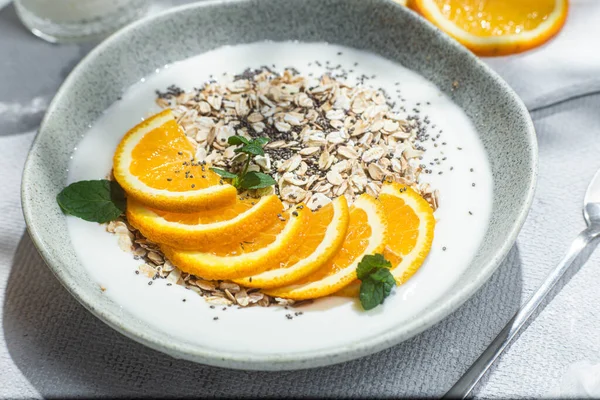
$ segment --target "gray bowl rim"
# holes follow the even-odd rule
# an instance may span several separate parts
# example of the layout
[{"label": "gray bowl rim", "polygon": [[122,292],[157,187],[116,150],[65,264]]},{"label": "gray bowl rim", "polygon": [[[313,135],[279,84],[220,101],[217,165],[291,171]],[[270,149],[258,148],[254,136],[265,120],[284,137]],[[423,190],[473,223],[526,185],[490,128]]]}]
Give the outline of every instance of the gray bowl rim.
[{"label": "gray bowl rim", "polygon": [[29,201],[35,187],[33,178],[30,174],[32,159],[32,150],[36,148],[49,118],[71,85],[85,68],[93,68],[94,61],[104,50],[129,32],[160,18],[197,8],[223,6],[234,3],[244,3],[252,0],[210,0],[174,7],[153,15],[147,16],[117,31],[97,46],[81,60],[64,81],[46,111],[25,163],[21,186],[22,208],[29,235],[46,264],[71,295],[93,314],[108,325],[133,340],[146,346],[174,357],[219,367],[249,370],[289,370],[319,367],[348,361],[369,355],[393,346],[415,336],[436,324],[454,312],[480,289],[497,269],[512,247],[526,219],[534,198],[538,171],[538,145],[534,126],[527,109],[520,98],[502,78],[475,55],[417,14],[396,3],[396,6],[419,23],[425,24],[449,46],[462,53],[468,62],[475,62],[505,91],[511,95],[517,107],[516,111],[526,120],[526,133],[530,148],[528,164],[532,166],[526,197],[506,239],[487,263],[482,263],[479,273],[448,297],[443,307],[435,308],[413,319],[402,326],[386,332],[366,344],[357,342],[347,346],[337,346],[324,350],[299,353],[268,355],[253,355],[222,352],[187,344],[181,345],[161,339],[161,335],[155,332],[138,332],[131,329],[119,315],[95,307],[92,295],[79,287],[76,281],[69,278],[59,263],[46,248]]}]

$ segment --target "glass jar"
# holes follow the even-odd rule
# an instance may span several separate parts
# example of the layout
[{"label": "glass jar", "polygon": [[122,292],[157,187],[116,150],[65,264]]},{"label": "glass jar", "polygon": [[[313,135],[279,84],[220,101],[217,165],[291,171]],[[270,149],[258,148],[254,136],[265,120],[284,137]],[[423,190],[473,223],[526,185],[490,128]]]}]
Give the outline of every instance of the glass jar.
[{"label": "glass jar", "polygon": [[16,11],[24,25],[34,34],[50,42],[75,42],[101,39],[121,27],[146,13],[150,2],[146,0],[14,0]]}]

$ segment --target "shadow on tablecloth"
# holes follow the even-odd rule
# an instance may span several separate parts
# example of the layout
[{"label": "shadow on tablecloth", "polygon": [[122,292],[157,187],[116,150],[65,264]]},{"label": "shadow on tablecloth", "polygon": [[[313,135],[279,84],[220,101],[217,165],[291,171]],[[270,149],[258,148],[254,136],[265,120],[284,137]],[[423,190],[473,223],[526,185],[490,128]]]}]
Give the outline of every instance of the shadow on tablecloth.
[{"label": "shadow on tablecloth", "polygon": [[17,249],[8,282],[3,313],[3,328],[8,350],[14,362],[31,384],[43,397],[116,397],[149,396],[155,397],[216,396],[224,397],[255,396],[384,397],[413,395],[437,397],[444,393],[477,357],[518,308],[521,294],[521,263],[517,246],[513,247],[507,258],[490,280],[479,292],[455,313],[434,327],[412,339],[392,348],[362,359],[333,366],[301,371],[269,372],[234,371],[178,360],[140,345],[113,330],[85,310],[57,281],[38,254],[28,235],[24,234]]}]

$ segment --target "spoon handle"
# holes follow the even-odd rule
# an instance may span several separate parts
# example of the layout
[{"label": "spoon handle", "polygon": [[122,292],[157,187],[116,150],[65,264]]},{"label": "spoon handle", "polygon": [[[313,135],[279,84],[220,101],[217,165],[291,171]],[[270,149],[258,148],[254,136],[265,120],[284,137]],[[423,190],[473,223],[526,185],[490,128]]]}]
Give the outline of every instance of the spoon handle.
[{"label": "spoon handle", "polygon": [[[589,227],[578,235],[571,245],[568,252],[557,266],[550,273],[546,279],[538,289],[517,312],[488,347],[457,382],[453,385],[443,398],[448,399],[465,399],[474,387],[499,356],[507,347],[515,337],[530,317],[540,305],[548,294],[583,251],[589,246],[600,233],[599,227]],[[590,250],[595,249],[596,242]]]}]

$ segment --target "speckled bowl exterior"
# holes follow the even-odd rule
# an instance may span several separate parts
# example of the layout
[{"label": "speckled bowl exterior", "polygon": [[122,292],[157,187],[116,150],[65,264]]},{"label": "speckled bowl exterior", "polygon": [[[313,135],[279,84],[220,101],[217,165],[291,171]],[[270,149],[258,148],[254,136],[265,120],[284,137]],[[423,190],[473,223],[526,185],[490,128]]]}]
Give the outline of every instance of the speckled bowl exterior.
[{"label": "speckled bowl exterior", "polygon": [[[308,368],[350,360],[390,347],[423,331],[453,312],[485,283],[511,248],[525,219],[533,197],[537,168],[537,145],[533,124],[524,105],[508,85],[472,54],[411,11],[389,0],[239,0],[203,2],[173,9],[165,13],[147,18],[127,27],[106,40],[88,55],[71,73],[49,107],[26,163],[22,186],[23,209],[30,235],[47,264],[67,289],[91,312],[111,326],[134,340],[175,357],[230,368],[274,370]],[[169,338],[162,332],[151,329],[101,294],[78,260],[69,238],[65,219],[54,198],[65,185],[71,152],[92,123],[120,96],[124,89],[163,65],[195,55],[220,46],[264,40],[324,41],[369,50],[400,63],[431,80],[465,110],[476,126],[489,157],[494,179],[494,202],[490,225],[478,253],[455,287],[413,320],[370,341],[311,354],[266,356],[227,354]]]}]

